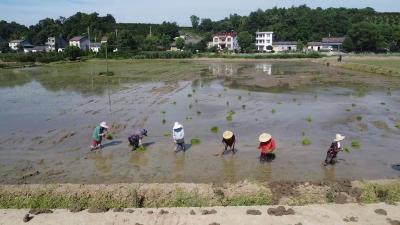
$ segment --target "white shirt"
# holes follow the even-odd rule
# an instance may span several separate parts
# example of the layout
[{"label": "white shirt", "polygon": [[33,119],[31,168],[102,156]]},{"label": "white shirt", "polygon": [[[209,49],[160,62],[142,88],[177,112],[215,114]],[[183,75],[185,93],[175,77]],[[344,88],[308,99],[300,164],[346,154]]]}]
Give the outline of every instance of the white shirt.
[{"label": "white shirt", "polygon": [[184,138],[184,131],[183,127],[180,129],[176,129],[180,131],[177,131],[173,129],[173,139],[175,140],[179,140]]}]

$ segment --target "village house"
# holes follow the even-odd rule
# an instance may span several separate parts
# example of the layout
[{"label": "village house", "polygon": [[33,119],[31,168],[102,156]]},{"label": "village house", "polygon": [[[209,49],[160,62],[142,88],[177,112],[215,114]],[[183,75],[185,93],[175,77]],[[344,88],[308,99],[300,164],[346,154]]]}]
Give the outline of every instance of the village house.
[{"label": "village house", "polygon": [[[24,53],[25,52],[29,52],[30,49],[34,47],[29,41],[25,40],[13,40],[9,42],[9,48],[15,51],[17,51],[20,45],[24,49]],[[25,50],[26,48],[26,51]]]},{"label": "village house", "polygon": [[209,47],[218,46],[216,47],[220,50],[224,50],[226,49],[231,51],[238,50],[240,49],[237,38],[237,33],[235,32],[221,32],[213,35],[213,39],[212,43],[209,44]]},{"label": "village house", "polygon": [[292,51],[297,51],[297,42],[293,41],[283,41],[279,42],[274,42],[272,46],[273,46],[273,50],[277,52]]},{"label": "village house", "polygon": [[72,38],[69,40],[69,46],[74,46],[78,47],[82,50],[86,51],[89,50],[89,43],[90,43],[88,39],[85,37],[81,36],[77,36]]},{"label": "village house", "polygon": [[345,40],[345,38],[343,37],[327,37],[329,38],[324,38],[322,39],[322,43],[323,49],[329,50],[332,51],[341,51],[343,47],[343,43]]},{"label": "village house", "polygon": [[33,53],[41,52],[45,52],[47,50],[47,46],[35,46],[29,51]]},{"label": "village house", "polygon": [[48,37],[48,39],[46,43],[45,42],[46,47],[46,51],[49,52],[55,51],[60,52],[64,51],[64,50],[67,46],[67,42],[62,38],[58,37],[60,38],[52,37]]},{"label": "village house", "polygon": [[100,52],[101,44],[102,43],[94,42],[92,43],[90,43],[90,51],[97,53]]},{"label": "village house", "polygon": [[322,42],[308,42],[307,45],[307,50],[312,51],[321,51],[323,47],[322,44]]},{"label": "village house", "polygon": [[183,34],[178,37],[176,37],[175,36],[173,44],[172,42],[170,46],[170,51],[179,51],[179,50],[176,46],[176,41],[178,38],[182,38],[184,40],[185,44],[185,45],[196,44],[200,42],[202,40],[201,37],[188,34]]},{"label": "village house", "polygon": [[[273,43],[273,32],[256,32],[256,47],[257,51],[266,52],[267,52],[271,51],[272,47]],[[268,48],[271,48],[269,51]],[[267,47],[270,46],[272,46],[271,47]]]}]

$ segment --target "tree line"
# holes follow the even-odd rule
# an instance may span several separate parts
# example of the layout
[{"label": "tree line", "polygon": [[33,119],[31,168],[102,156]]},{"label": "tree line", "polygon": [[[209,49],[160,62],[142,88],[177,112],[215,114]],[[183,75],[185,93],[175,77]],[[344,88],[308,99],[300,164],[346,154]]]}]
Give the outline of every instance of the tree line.
[{"label": "tree line", "polygon": [[[239,34],[239,42],[242,42],[241,47],[248,48],[254,48],[254,35],[256,31],[274,31],[275,40],[284,41],[297,41],[304,44],[310,41],[320,41],[324,37],[346,37],[346,41],[344,46],[346,51],[400,51],[400,13],[395,13],[377,12],[371,8],[356,9],[354,8],[326,8],[328,9],[317,8],[313,9],[304,5],[296,7],[284,8],[275,8],[264,10],[259,9],[251,13],[247,16],[241,16],[237,14],[232,14],[222,20],[214,21],[208,18],[200,18],[194,15],[190,17],[193,29],[197,31],[210,34],[223,31],[237,31]],[[251,41],[247,41],[250,37]]]},{"label": "tree line", "polygon": [[[203,40],[199,43],[183,43],[183,48],[189,51],[206,50],[207,42],[211,40],[213,32],[234,31],[238,32],[239,45],[246,51],[255,51],[255,31],[273,31],[275,41],[297,41],[299,45],[303,45],[310,41],[320,41],[324,37],[346,37],[344,48],[348,51],[371,51],[375,52],[384,51],[400,51],[400,13],[393,13],[377,12],[371,8],[356,9],[352,8],[317,8],[313,9],[305,5],[296,7],[284,8],[275,8],[264,10],[259,9],[244,16],[233,14],[219,21],[214,21],[208,18],[200,18],[194,15],[190,17],[192,27],[180,27],[174,22],[164,22],[160,24],[117,23],[114,17],[109,14],[101,16],[97,13],[88,14],[79,12],[67,18],[63,17],[56,19],[46,18],[29,27],[13,22],[0,21],[0,37],[5,40],[20,39],[30,40],[35,45],[43,45],[49,36],[62,37],[67,40],[74,36],[82,35],[87,37],[89,29],[91,42],[98,41],[104,36],[109,37],[109,47],[130,51],[155,51],[168,49],[181,30],[189,31],[201,36]],[[3,44],[0,50],[5,50],[8,44]],[[176,44],[182,47],[182,40],[178,40]]]}]

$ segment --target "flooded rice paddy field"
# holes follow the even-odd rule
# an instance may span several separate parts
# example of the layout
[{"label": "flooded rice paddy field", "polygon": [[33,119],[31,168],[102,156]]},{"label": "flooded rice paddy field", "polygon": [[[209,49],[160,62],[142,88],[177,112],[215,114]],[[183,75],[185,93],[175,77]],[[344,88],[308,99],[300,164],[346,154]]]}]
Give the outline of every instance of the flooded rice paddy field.
[{"label": "flooded rice paddy field", "polygon": [[[341,178],[358,179],[399,178],[399,172],[392,169],[392,165],[400,162],[399,154],[400,122],[400,78],[359,73],[337,69],[308,61],[247,61],[190,60],[186,61],[110,61],[110,68],[116,75],[112,77],[99,77],[98,73],[105,70],[105,61],[93,61],[77,63],[55,64],[40,67],[0,70],[0,183],[106,183],[129,182],[234,182],[246,179],[263,181],[276,180],[333,180]],[[275,160],[271,163],[259,163],[258,137],[261,132],[269,132],[276,138],[278,147]],[[339,154],[339,163],[333,167],[321,166],[327,150],[336,132],[348,137],[341,143],[352,152]],[[115,140],[106,140],[101,151],[89,152],[92,128],[105,119],[109,124]],[[149,137],[145,138],[146,151],[132,152],[126,139],[133,129],[142,127],[149,129]],[[175,121],[181,122],[185,128],[188,151],[175,153],[171,133],[172,126]],[[221,137],[225,128],[234,131],[237,137],[237,153],[215,156],[222,151]],[[200,139],[201,144],[191,145],[190,139]],[[304,138],[311,140],[311,145],[303,145]]]}]

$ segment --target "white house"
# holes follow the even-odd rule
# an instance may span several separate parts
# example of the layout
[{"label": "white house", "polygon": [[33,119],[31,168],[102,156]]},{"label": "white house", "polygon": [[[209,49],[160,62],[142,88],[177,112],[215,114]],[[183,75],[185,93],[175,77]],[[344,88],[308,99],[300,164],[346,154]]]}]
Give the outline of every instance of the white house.
[{"label": "white house", "polygon": [[89,41],[86,37],[80,36],[76,36],[69,40],[69,46],[74,46],[78,47],[82,50],[86,51],[89,50]]},{"label": "white house", "polygon": [[94,43],[90,43],[90,51],[97,53],[100,52],[101,44],[102,43],[92,42]]},{"label": "white house", "polygon": [[13,40],[9,42],[9,48],[15,51],[19,50],[18,49],[18,46],[22,46],[22,48],[26,49],[24,48],[30,49],[28,48],[33,48],[33,46],[29,41],[25,40]]},{"label": "white house", "polygon": [[266,48],[269,46],[271,46],[272,48],[273,42],[273,32],[256,32],[256,49],[259,51],[265,52],[266,51],[271,51]]},{"label": "white house", "polygon": [[221,32],[213,35],[213,40],[209,47],[216,46],[217,46],[219,50],[223,50],[226,49],[231,51],[240,49],[237,38],[237,33],[235,32]]},{"label": "white house", "polygon": [[283,41],[279,42],[274,42],[272,46],[273,46],[273,50],[277,52],[290,51],[297,51],[297,42],[293,41]]},{"label": "white house", "polygon": [[321,42],[308,42],[307,45],[307,50],[312,51],[318,51],[322,50],[323,47]]}]

